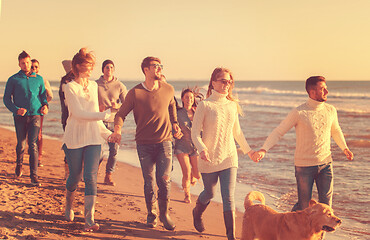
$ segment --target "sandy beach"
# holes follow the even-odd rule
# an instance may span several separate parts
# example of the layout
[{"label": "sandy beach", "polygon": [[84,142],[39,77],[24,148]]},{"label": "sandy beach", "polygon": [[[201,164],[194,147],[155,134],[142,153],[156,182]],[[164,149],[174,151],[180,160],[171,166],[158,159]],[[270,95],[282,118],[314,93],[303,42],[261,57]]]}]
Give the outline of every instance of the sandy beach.
[{"label": "sandy beach", "polygon": [[[143,181],[140,169],[118,162],[114,176],[117,186],[108,186],[103,184],[104,172],[104,166],[100,169],[98,177],[98,195],[95,218],[101,227],[98,232],[88,233],[83,231],[84,224],[83,213],[83,196],[84,184],[80,183],[75,202],[76,217],[74,222],[68,222],[64,220],[65,187],[63,154],[60,141],[48,139],[44,139],[43,160],[44,167],[40,167],[38,171],[42,187],[34,187],[30,185],[28,158],[27,154],[24,161],[23,174],[20,178],[15,179],[15,150],[16,138],[14,132],[0,128],[0,166],[1,170],[0,179],[0,239],[119,239],[226,239],[221,204],[212,201],[204,215],[206,229],[204,233],[200,234],[193,228],[191,211],[195,205],[196,197],[192,195],[192,204],[183,203],[183,193],[177,185],[172,184],[170,214],[176,225],[175,231],[168,231],[164,229],[161,223],[154,229],[145,227],[146,217],[146,210],[143,193]],[[236,236],[240,237],[242,217],[242,213],[238,212],[236,220]]]}]

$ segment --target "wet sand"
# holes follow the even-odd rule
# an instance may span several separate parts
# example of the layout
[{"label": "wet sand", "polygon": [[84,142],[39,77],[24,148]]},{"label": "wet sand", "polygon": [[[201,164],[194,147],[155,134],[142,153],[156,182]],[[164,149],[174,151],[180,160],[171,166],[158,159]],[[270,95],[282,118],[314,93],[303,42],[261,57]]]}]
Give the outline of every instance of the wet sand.
[{"label": "wet sand", "polygon": [[[201,234],[196,231],[193,226],[191,213],[196,201],[196,196],[192,196],[192,204],[183,203],[183,192],[176,184],[172,184],[170,214],[177,227],[174,231],[166,231],[160,222],[155,230],[145,227],[146,217],[146,210],[143,192],[143,181],[140,169],[118,161],[116,170],[113,177],[118,186],[108,186],[103,184],[105,165],[104,161],[98,175],[98,194],[95,218],[100,225],[100,230],[93,233],[84,233],[83,200],[84,182],[80,183],[74,204],[76,214],[74,222],[68,222],[64,220],[65,187],[63,154],[60,141],[44,138],[43,166],[38,169],[41,185],[40,187],[34,187],[30,185],[28,155],[24,158],[23,175],[19,179],[15,178],[15,150],[16,138],[14,132],[0,128],[0,202],[0,239],[146,239],[226,239],[221,204],[212,202],[207,209],[204,216],[206,230]],[[236,220],[236,236],[240,238],[242,218],[242,213],[238,212]]]}]

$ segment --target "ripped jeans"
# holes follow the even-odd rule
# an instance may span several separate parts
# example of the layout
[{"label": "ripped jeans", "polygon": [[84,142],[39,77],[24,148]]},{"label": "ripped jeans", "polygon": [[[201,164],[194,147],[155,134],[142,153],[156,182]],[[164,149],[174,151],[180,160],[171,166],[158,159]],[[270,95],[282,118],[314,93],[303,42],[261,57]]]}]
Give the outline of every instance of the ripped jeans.
[{"label": "ripped jeans", "polygon": [[146,203],[152,203],[156,201],[154,190],[154,181],[156,181],[158,188],[158,199],[165,200],[169,199],[171,181],[170,178],[170,174],[172,170],[172,143],[169,141],[164,141],[164,142],[153,144],[137,144],[137,151],[141,166],[144,182],[144,192]]}]

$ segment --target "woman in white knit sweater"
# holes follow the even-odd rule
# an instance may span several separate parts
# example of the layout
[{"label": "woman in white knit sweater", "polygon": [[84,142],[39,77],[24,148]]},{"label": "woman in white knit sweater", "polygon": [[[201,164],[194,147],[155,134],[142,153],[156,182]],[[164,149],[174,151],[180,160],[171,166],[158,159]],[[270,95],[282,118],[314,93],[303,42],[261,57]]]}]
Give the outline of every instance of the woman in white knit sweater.
[{"label": "woman in white knit sweater", "polygon": [[240,127],[239,122],[238,115],[241,111],[236,99],[232,95],[232,90],[234,86],[234,81],[231,71],[225,68],[217,68],[212,72],[207,94],[207,99],[199,103],[194,116],[191,134],[193,142],[200,153],[200,159],[198,165],[199,170],[202,175],[204,185],[204,189],[200,194],[197,201],[196,206],[193,210],[193,215],[194,227],[200,232],[205,231],[202,219],[202,215],[214,195],[217,182],[220,178],[220,183],[223,206],[225,227],[228,239],[235,239],[235,208],[234,195],[238,162],[237,150],[235,140],[237,141],[241,149],[244,154],[248,153],[250,159],[254,152],[249,146]]},{"label": "woman in white knit sweater", "polygon": [[104,125],[102,121],[109,118],[111,109],[99,113],[98,98],[98,91],[96,82],[87,80],[91,74],[95,61],[94,55],[83,48],[74,57],[72,61],[72,69],[75,79],[65,85],[64,89],[66,104],[68,107],[69,114],[66,125],[63,141],[63,148],[68,163],[69,171],[69,176],[66,183],[67,192],[66,195],[66,204],[65,213],[67,220],[73,221],[74,217],[74,213],[72,209],[72,204],[77,186],[81,178],[82,168],[85,185],[85,205],[84,209],[85,221],[85,231],[95,231],[99,229],[99,225],[94,222],[94,216],[97,191],[97,178],[98,168],[101,150],[101,145],[111,133]]}]

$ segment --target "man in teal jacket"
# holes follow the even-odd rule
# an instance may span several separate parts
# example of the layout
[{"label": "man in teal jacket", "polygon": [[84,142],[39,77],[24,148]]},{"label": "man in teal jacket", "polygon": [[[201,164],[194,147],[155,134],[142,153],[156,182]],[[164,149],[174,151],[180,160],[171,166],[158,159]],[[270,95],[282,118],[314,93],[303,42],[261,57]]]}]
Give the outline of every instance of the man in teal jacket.
[{"label": "man in teal jacket", "polygon": [[18,57],[19,65],[21,69],[20,71],[9,78],[6,84],[3,100],[5,105],[13,114],[17,140],[16,153],[17,157],[16,162],[16,168],[15,173],[17,178],[22,175],[22,166],[26,140],[28,139],[28,144],[29,160],[31,184],[36,186],[40,186],[37,174],[38,162],[38,157],[37,140],[40,127],[40,116],[48,113],[48,106],[43,78],[39,75],[32,73],[31,68],[32,65],[30,57],[24,50]]}]

